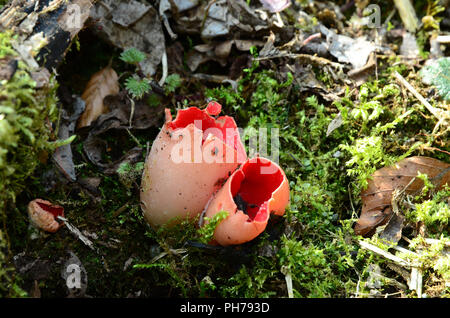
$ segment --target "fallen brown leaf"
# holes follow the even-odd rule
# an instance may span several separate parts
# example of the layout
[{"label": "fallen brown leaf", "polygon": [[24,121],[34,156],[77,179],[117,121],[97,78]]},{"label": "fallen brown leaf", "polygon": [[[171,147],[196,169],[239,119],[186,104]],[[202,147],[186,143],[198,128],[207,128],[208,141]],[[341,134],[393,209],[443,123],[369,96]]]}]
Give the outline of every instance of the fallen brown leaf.
[{"label": "fallen brown leaf", "polygon": [[[139,100],[134,103],[132,103],[125,90],[118,94],[105,97],[103,102],[106,107],[111,110],[106,113],[101,115],[91,126],[87,137],[83,143],[83,149],[88,159],[95,165],[103,169],[107,169],[104,172],[108,174],[114,174],[121,163],[125,160],[131,163],[136,163],[141,153],[142,149],[138,147],[130,150],[124,155],[125,149],[121,148],[120,140],[124,139],[129,140],[131,131],[138,130],[143,130],[159,126],[163,119],[164,109],[164,104],[154,107],[150,107],[145,100]],[[109,149],[113,149],[120,150],[117,152],[113,151],[108,154],[109,160],[104,161],[105,157],[104,155]],[[107,140],[106,136],[112,134],[116,137],[112,140]],[[121,158],[117,157],[120,153]]]},{"label": "fallen brown leaf", "polygon": [[436,189],[440,189],[446,184],[450,185],[450,165],[439,160],[427,157],[415,156],[403,160],[391,167],[386,167],[378,170],[373,174],[366,190],[361,193],[361,197],[363,205],[361,215],[355,226],[355,232],[357,235],[370,236],[374,234],[376,227],[386,224],[389,220],[393,213],[391,204],[392,200],[392,196],[395,189],[405,189],[405,193],[410,194],[420,190],[424,185],[422,180],[418,178],[414,179],[419,173],[427,174],[429,179],[435,184]]},{"label": "fallen brown leaf", "polygon": [[79,118],[77,127],[78,129],[83,127],[88,126],[102,114],[107,112],[108,110],[103,101],[104,97],[111,95],[115,95],[119,93],[118,75],[109,65],[93,75],[92,76],[87,84],[85,89],[81,97],[86,102],[86,107],[83,113]]}]

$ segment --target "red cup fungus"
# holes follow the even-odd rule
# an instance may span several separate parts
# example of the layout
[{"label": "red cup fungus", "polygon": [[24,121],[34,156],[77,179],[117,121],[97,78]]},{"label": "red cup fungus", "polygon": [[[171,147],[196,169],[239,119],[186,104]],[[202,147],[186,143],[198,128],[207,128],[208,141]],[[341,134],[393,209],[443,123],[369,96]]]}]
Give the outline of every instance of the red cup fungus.
[{"label": "red cup fungus", "polygon": [[40,199],[36,199],[28,203],[28,214],[32,224],[36,227],[45,231],[53,233],[57,231],[63,224],[58,222],[57,217],[59,216],[64,217],[64,208],[58,205],[55,205],[50,202],[46,200]]},{"label": "red cup fungus", "polygon": [[221,111],[222,107],[219,103],[213,101],[209,103],[208,104],[206,108],[206,112],[210,115],[214,116],[218,115]]},{"label": "red cup fungus", "polygon": [[152,145],[151,151],[146,159],[141,185],[141,207],[148,223],[154,227],[178,222],[187,217],[192,218],[204,212],[205,220],[209,220],[216,214],[225,210],[229,215],[217,225],[214,233],[213,242],[224,246],[245,243],[255,238],[266,228],[270,214],[283,215],[289,202],[289,185],[285,173],[277,164],[263,157],[248,159],[243,145],[240,139],[239,131],[233,118],[228,116],[215,117],[221,112],[221,105],[216,102],[210,102],[204,110],[194,107],[179,110],[174,121],[168,108],[165,123]]},{"label": "red cup fungus", "polygon": [[243,164],[230,176],[224,185],[212,198],[206,208],[205,216],[210,219],[216,214],[222,211],[228,212],[228,216],[222,221],[217,226],[214,233],[214,241],[223,246],[241,244],[250,241],[259,235],[266,227],[271,213],[282,216],[289,201],[289,185],[285,174],[281,168],[276,164],[268,159],[259,157],[248,160]]},{"label": "red cup fungus", "polygon": [[189,217],[194,217],[200,214],[213,193],[218,190],[235,169],[247,159],[245,150],[240,138],[239,131],[233,118],[228,116],[223,116],[215,118],[210,115],[218,115],[222,109],[220,104],[213,102],[204,110],[194,107],[179,110],[175,119],[173,120],[169,109],[166,109],[166,121],[160,132],[154,141],[150,152],[146,160],[141,185],[141,207],[149,224],[153,226],[158,226]]}]

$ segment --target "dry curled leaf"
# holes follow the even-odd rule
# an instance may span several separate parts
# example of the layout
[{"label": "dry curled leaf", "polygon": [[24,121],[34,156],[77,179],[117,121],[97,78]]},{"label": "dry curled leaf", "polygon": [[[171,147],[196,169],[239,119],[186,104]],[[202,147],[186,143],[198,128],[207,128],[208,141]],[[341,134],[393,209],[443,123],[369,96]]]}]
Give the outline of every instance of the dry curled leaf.
[{"label": "dry curled leaf", "polygon": [[[116,154],[124,155],[125,150],[121,141],[130,139],[130,130],[144,130],[158,125],[162,119],[164,106],[149,107],[146,101],[140,100],[132,102],[124,90],[116,95],[110,95],[104,99],[104,104],[110,111],[102,115],[91,125],[90,130],[86,139],[83,143],[83,148],[87,157],[92,163],[110,173],[114,173],[118,166],[124,160],[128,161],[137,159],[140,155],[140,152],[133,148],[120,159]],[[107,135],[114,135],[115,139],[107,140]],[[105,161],[105,152],[108,152],[108,160]],[[108,151],[108,149],[119,150],[118,152],[112,151]]]},{"label": "dry curled leaf", "polygon": [[78,129],[83,127],[88,126],[102,114],[107,112],[108,110],[103,101],[104,97],[111,95],[115,95],[119,93],[118,75],[109,65],[92,76],[87,84],[85,89],[81,97],[86,102],[86,107],[83,113],[79,118],[77,127]]},{"label": "dry curled leaf", "polygon": [[421,190],[424,184],[421,179],[417,178],[418,172],[426,174],[431,182],[435,185],[436,189],[440,189],[446,184],[450,184],[450,164],[428,157],[415,156],[400,161],[395,166],[382,168],[378,170],[373,174],[366,190],[361,193],[361,197],[363,205],[361,215],[355,226],[355,233],[358,235],[369,236],[374,234],[375,228],[388,222],[393,213],[392,206],[392,197],[393,193],[396,189],[400,190],[405,189],[405,193],[414,193]]}]

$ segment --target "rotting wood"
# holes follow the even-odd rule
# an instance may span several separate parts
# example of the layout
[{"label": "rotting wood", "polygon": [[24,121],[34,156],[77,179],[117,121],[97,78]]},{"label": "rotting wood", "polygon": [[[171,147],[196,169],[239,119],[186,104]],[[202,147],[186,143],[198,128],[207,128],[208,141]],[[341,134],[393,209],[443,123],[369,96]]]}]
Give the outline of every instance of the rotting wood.
[{"label": "rotting wood", "polygon": [[51,71],[59,65],[63,59],[74,38],[82,28],[89,15],[90,8],[95,0],[40,0],[42,1],[34,0],[29,1],[21,0],[14,0],[2,9],[0,13],[0,31],[12,30],[17,36],[13,46],[29,67],[34,70],[40,67],[44,67]]},{"label": "rotting wood", "polygon": [[413,266],[411,272],[411,277],[408,286],[410,290],[415,290],[417,294],[417,295],[420,299],[422,296],[423,275],[422,271],[420,267],[417,267]]},{"label": "rotting wood", "polygon": [[[408,288],[416,291],[418,297],[421,298],[423,289],[423,274],[424,274],[421,263],[416,261],[410,262],[404,259],[393,254],[383,250],[365,241],[358,241],[359,245],[363,248],[375,253],[393,262],[392,264],[388,265],[389,267],[398,273],[406,280],[407,280]],[[395,250],[399,252],[404,254],[408,254],[414,257],[419,257],[420,255],[415,252],[409,250],[397,245],[392,247]],[[408,278],[406,269],[411,271]]]}]

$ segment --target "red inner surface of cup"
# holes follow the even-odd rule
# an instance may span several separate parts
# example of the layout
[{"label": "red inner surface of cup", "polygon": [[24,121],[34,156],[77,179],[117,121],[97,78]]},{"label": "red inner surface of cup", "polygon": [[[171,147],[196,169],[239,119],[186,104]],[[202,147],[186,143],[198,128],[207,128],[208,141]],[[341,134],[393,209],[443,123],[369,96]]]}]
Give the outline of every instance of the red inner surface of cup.
[{"label": "red inner surface of cup", "polygon": [[254,221],[263,221],[267,219],[268,212],[268,202],[272,196],[273,192],[280,186],[283,180],[282,170],[278,169],[274,173],[268,174],[263,173],[262,167],[268,167],[273,163],[269,162],[264,162],[259,158],[254,161],[247,161],[235,174],[231,183],[231,192],[233,197],[239,195],[247,204],[247,210],[245,211],[249,217],[249,222]]},{"label": "red inner surface of cup", "polygon": [[210,116],[207,112],[196,107],[190,107],[190,108],[179,110],[176,119],[170,122],[168,128],[175,130],[184,128],[193,123],[197,129],[204,131],[202,143],[206,140],[208,134],[212,134],[218,138],[226,144],[230,145],[232,144],[234,149],[238,152],[239,155],[243,155],[244,157],[237,157],[240,158],[245,158],[245,151],[241,142],[240,141],[239,131],[233,118],[228,116],[223,116],[216,119]]},{"label": "red inner surface of cup", "polygon": [[39,207],[48,212],[52,214],[56,220],[57,215],[58,216],[63,216],[63,212],[64,210],[62,207],[54,206],[49,205],[41,202],[37,202],[37,203],[39,206]]}]

